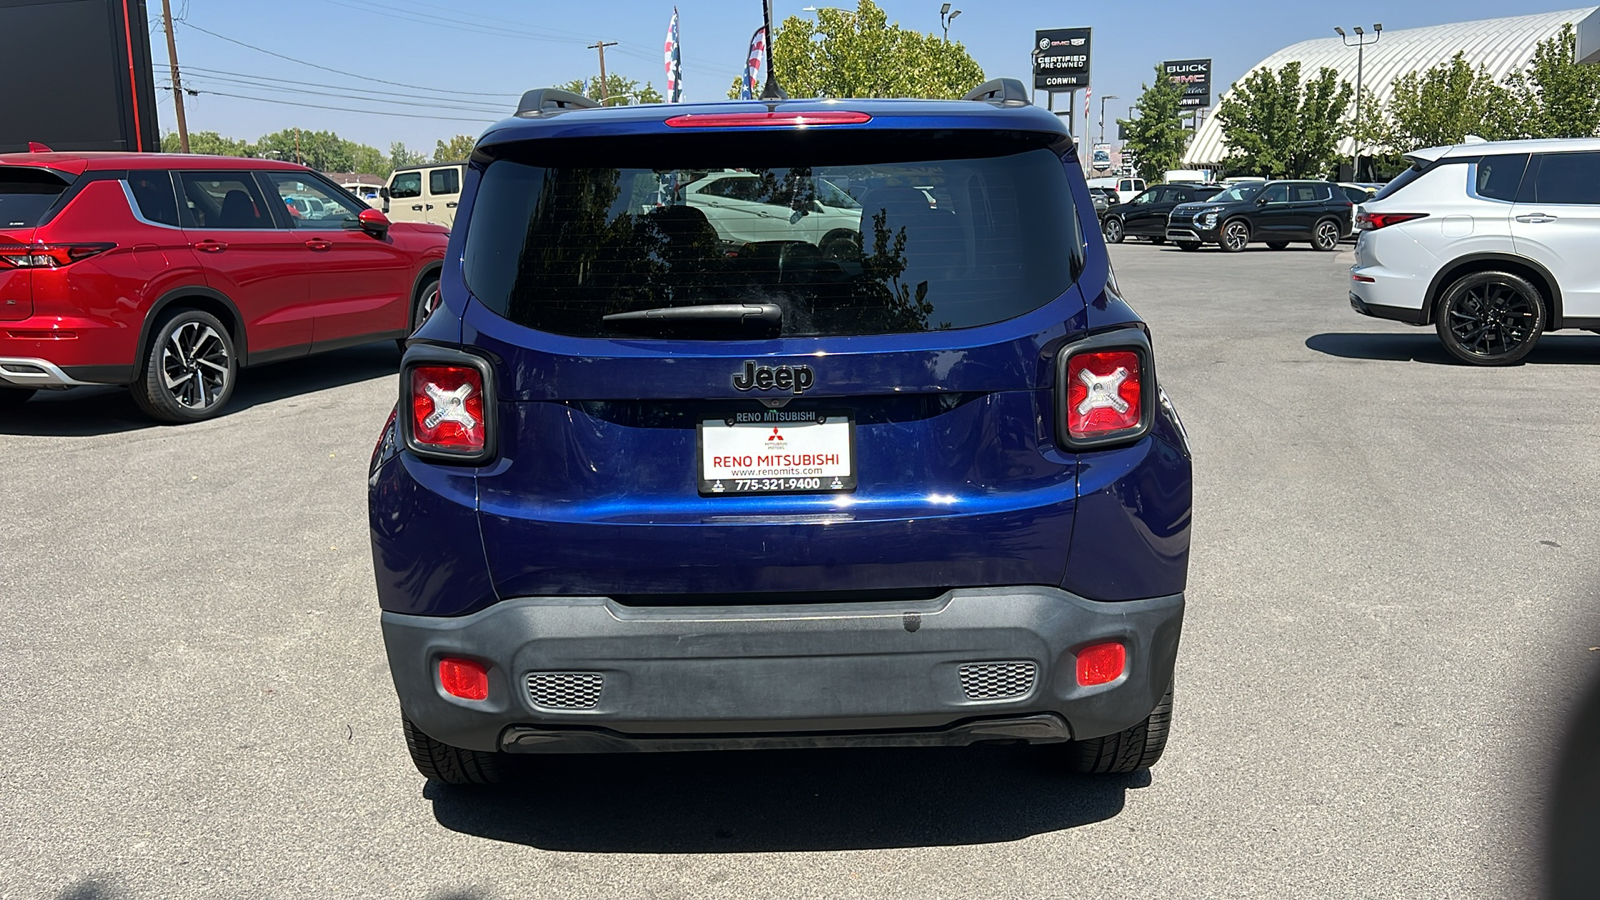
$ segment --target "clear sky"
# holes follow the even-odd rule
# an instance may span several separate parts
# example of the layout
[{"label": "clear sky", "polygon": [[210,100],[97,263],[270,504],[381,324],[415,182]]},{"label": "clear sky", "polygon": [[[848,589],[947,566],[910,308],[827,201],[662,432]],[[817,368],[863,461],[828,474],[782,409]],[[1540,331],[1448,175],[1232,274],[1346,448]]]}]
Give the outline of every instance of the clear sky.
[{"label": "clear sky", "polygon": [[[474,134],[511,111],[521,91],[598,74],[597,54],[585,46],[599,40],[618,42],[606,51],[607,70],[664,88],[663,46],[672,0],[314,0],[172,0],[186,85],[206,93],[186,99],[189,129],[249,139],[287,127],[327,130],[386,150],[393,140],[430,152],[435,140],[459,133]],[[963,43],[989,76],[1029,80],[1029,50],[1036,28],[1092,26],[1094,118],[1098,120],[1101,96],[1116,95],[1105,107],[1109,133],[1162,59],[1215,58],[1216,94],[1272,52],[1299,41],[1332,35],[1334,26],[1383,24],[1386,30],[1578,8],[1571,0],[1531,0],[1511,6],[1489,0],[1354,0],[1337,4],[1286,2],[1127,0],[1081,5],[1027,0],[965,0],[949,38]],[[748,39],[761,20],[761,0],[679,0],[686,100],[721,100],[742,67]],[[893,23],[935,34],[940,30],[939,0],[878,0]],[[159,29],[160,0],[148,0],[158,86],[170,86],[164,37]],[[806,5],[854,7],[854,0],[774,0],[776,20],[800,14]],[[170,91],[158,91],[158,115],[164,132],[176,129]],[[315,109],[308,106],[344,107],[372,113]],[[279,54],[269,55],[216,35]],[[269,98],[270,104],[227,94]]]}]

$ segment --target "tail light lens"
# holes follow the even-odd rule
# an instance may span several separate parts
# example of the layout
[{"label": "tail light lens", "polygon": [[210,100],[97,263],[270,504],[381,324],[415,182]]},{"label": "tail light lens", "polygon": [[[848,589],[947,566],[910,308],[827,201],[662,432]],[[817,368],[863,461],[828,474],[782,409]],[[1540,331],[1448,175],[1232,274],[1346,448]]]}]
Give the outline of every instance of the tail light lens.
[{"label": "tail light lens", "polygon": [[408,449],[423,456],[463,462],[482,462],[493,453],[491,416],[494,412],[487,366],[474,358],[460,363],[419,361],[406,367],[402,376],[404,435]]},{"label": "tail light lens", "polygon": [[1077,352],[1068,358],[1065,369],[1066,383],[1066,426],[1069,437],[1080,441],[1116,436],[1138,429],[1144,420],[1143,368],[1140,353],[1131,349]]},{"label": "tail light lens", "polygon": [[1358,229],[1366,231],[1376,231],[1396,224],[1428,217],[1427,213],[1375,213],[1362,210],[1357,212],[1356,223]]},{"label": "tail light lens", "polygon": [[489,690],[487,667],[479,661],[462,658],[447,657],[440,660],[438,667],[440,685],[446,693],[459,698],[469,700],[484,700],[488,698]]},{"label": "tail light lens", "polygon": [[49,269],[60,268],[107,251],[116,246],[111,243],[76,243],[72,244],[0,244],[0,268],[45,268]]}]

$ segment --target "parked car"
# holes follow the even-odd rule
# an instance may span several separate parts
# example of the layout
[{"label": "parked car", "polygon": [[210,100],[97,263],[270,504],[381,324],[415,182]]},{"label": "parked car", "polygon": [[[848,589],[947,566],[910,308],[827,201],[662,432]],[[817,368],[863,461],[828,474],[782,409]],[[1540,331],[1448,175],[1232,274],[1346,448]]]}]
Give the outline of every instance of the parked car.
[{"label": "parked car", "polygon": [[1130,201],[1113,206],[1102,215],[1102,226],[1105,238],[1110,243],[1121,243],[1128,237],[1144,237],[1157,244],[1165,243],[1168,218],[1172,210],[1182,204],[1208,199],[1222,189],[1219,185],[1183,184],[1162,184],[1145,190]]},{"label": "parked car", "polygon": [[0,154],[0,392],[0,407],[21,404],[37,389],[94,384],[128,385],[142,411],[163,422],[194,422],[222,411],[234,389],[238,369],[379,339],[404,337],[437,301],[437,285],[447,240],[444,228],[391,223],[306,167],[268,160],[152,154],[64,153]]},{"label": "parked car", "polygon": [[1113,205],[1119,202],[1115,192],[1106,188],[1090,188],[1090,195],[1092,204],[1097,217],[1101,216]]},{"label": "parked car", "polygon": [[383,186],[364,182],[349,181],[339,183],[341,187],[372,208],[381,208],[383,202],[381,194]]},{"label": "parked car", "polygon": [[[1147,327],[1121,297],[1099,236],[1071,135],[1014,80],[987,83],[962,101],[799,100],[605,108],[566,91],[530,90],[516,116],[486,131],[466,180],[440,307],[407,345],[397,406],[373,453],[368,495],[381,624],[410,756],[422,775],[450,783],[495,782],[510,754],[1026,742],[1046,745],[1073,772],[1129,772],[1154,764],[1167,741],[1189,545],[1192,463],[1182,427],[1161,389]],[[705,209],[690,203],[653,204],[663,185],[727,164],[789,186],[815,179],[864,183],[856,254],[828,259],[812,234],[788,233],[729,252]]]},{"label": "parked car", "polygon": [[[721,240],[737,245],[778,241],[804,241],[822,249],[827,257],[858,250],[862,213],[860,203],[828,181],[814,176],[794,178],[780,183],[751,172],[726,171],[710,174],[679,188],[679,201],[704,213]],[[923,192],[931,209],[937,205],[930,191]]]},{"label": "parked car", "polygon": [[1110,190],[1118,197],[1119,201],[1123,198],[1130,198],[1146,189],[1147,185],[1144,179],[1130,176],[1106,176],[1087,179],[1087,183],[1092,188],[1104,188]]},{"label": "parked car", "polygon": [[1340,240],[1350,232],[1352,203],[1335,184],[1319,181],[1275,181],[1235,186],[1200,203],[1187,203],[1172,210],[1165,236],[1184,250],[1194,251],[1209,243],[1216,243],[1226,252],[1240,252],[1253,242],[1265,242],[1270,249],[1283,250],[1292,242],[1308,242],[1319,251],[1337,250]]},{"label": "parked car", "polygon": [[1600,139],[1561,139],[1469,144],[1420,150],[1407,156],[1413,166],[1361,207],[1355,265],[1351,268],[1350,304],[1358,313],[1419,326],[1433,325],[1446,350],[1458,360],[1475,365],[1506,365],[1524,359],[1546,331],[1600,327]]},{"label": "parked car", "polygon": [[436,163],[395,169],[380,192],[382,211],[396,222],[408,222],[438,224],[448,228],[453,225],[459,201],[465,168],[465,163]]},{"label": "parked car", "polygon": [[1356,216],[1360,205],[1372,199],[1381,188],[1380,185],[1340,182],[1338,187],[1352,203],[1350,228],[1347,238],[1355,238],[1357,231]]}]

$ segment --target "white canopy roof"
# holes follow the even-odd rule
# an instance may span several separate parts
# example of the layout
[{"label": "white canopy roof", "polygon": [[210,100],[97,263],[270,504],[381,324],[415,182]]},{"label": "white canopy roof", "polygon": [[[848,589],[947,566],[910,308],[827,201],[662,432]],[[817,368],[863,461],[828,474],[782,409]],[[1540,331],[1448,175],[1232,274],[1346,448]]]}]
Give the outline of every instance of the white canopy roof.
[{"label": "white canopy roof", "polygon": [[[1382,102],[1390,100],[1394,81],[1412,71],[1422,71],[1448,60],[1461,50],[1474,68],[1481,64],[1499,81],[1530,62],[1538,43],[1559,33],[1563,25],[1582,21],[1597,9],[1592,7],[1576,10],[1383,32],[1380,40],[1364,49],[1363,86]],[[1341,78],[1355,85],[1358,51],[1336,36],[1297,43],[1276,53],[1249,70],[1278,69],[1292,61],[1300,61],[1303,77],[1310,78],[1323,66],[1337,69]],[[1182,157],[1186,167],[1219,163],[1227,155],[1220,124],[1212,109]],[[1347,139],[1341,143],[1341,153],[1353,153],[1354,141]]]}]

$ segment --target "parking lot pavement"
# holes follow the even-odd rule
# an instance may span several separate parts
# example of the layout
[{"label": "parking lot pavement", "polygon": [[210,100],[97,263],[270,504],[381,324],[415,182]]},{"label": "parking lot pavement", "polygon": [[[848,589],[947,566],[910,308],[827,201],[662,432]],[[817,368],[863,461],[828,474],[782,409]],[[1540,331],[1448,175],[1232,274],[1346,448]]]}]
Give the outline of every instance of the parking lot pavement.
[{"label": "parking lot pavement", "polygon": [[1159,372],[1193,439],[1197,489],[1189,615],[1179,662],[1175,730],[1166,758],[1149,776],[1088,780],[1054,774],[1046,753],[1021,749],[787,752],[546,760],[526,787],[476,792],[423,783],[405,756],[377,624],[365,520],[365,464],[393,394],[394,347],[381,344],[244,373],[236,411],[210,423],[147,427],[123,392],[103,390],[35,399],[0,422],[6,516],[0,519],[0,729],[7,735],[0,800],[0,897],[485,897],[1524,897],[1534,893],[1545,782],[1565,710],[1600,655],[1600,527],[1600,335],[1556,334],[1519,367],[1487,371],[1450,364],[1431,331],[1356,317],[1345,302],[1349,252],[1189,253],[1131,243],[1112,248],[1122,289],[1153,327]]}]

